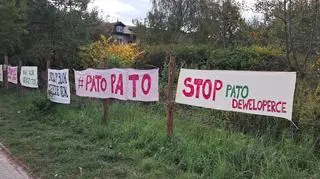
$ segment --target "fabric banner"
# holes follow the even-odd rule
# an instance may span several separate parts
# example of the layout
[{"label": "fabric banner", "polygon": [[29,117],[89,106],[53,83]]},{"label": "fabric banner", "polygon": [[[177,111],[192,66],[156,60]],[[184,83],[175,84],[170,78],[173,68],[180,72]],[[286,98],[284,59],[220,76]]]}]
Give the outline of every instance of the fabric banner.
[{"label": "fabric banner", "polygon": [[15,84],[18,84],[18,78],[17,80],[18,76],[17,78],[18,71],[18,67],[16,66],[8,66],[7,70],[7,74],[8,82]]},{"label": "fabric banner", "polygon": [[123,100],[146,101],[158,101],[159,99],[158,85],[159,71],[158,69],[148,70],[122,69],[107,69],[103,70],[93,69],[87,69],[83,71],[75,71],[75,77],[76,93],[78,96],[100,98],[113,98]]},{"label": "fabric banner", "polygon": [[20,84],[23,86],[31,88],[38,88],[38,77],[37,66],[23,66],[21,67],[20,80]]},{"label": "fabric banner", "polygon": [[3,65],[0,65],[0,82],[3,82]]},{"label": "fabric banner", "polygon": [[296,72],[262,72],[240,71],[218,71],[181,69],[178,84],[176,96],[176,102],[178,103],[220,110],[240,112],[254,114],[269,116],[279,117],[292,120],[293,101],[296,81]]},{"label": "fabric banner", "polygon": [[69,71],[68,69],[58,70],[48,69],[48,99],[53,102],[65,104],[70,104],[70,90],[69,75]]}]

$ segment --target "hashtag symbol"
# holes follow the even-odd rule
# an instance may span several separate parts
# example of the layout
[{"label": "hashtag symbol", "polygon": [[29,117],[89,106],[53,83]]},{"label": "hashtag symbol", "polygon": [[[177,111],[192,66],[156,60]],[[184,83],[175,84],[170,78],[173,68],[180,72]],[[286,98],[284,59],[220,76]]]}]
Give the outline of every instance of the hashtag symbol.
[{"label": "hashtag symbol", "polygon": [[78,89],[81,88],[83,88],[83,82],[84,82],[82,77],[80,77],[78,81]]}]

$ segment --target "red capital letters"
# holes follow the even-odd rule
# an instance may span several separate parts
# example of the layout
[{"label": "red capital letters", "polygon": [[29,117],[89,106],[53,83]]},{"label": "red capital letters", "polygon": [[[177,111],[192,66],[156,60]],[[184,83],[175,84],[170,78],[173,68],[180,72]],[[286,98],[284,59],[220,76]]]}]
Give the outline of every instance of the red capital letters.
[{"label": "red capital letters", "polygon": [[[145,74],[142,79],[141,87],[144,94],[146,95],[150,92],[151,86],[151,76],[147,74]],[[147,81],[147,85],[148,85],[146,90],[144,87],[145,81]]]},{"label": "red capital letters", "polygon": [[195,78],[194,83],[197,87],[196,88],[196,98],[199,98],[200,94],[200,87],[203,83],[203,79],[196,79]]},{"label": "red capital letters", "polygon": [[120,94],[123,95],[123,78],[122,74],[119,74],[119,77],[118,82],[116,88],[115,92],[116,90],[116,93],[117,95],[119,90],[120,92]]},{"label": "red capital letters", "polygon": [[116,80],[116,76],[117,75],[113,74],[111,76],[111,92],[114,93],[114,85]]},{"label": "red capital letters", "polygon": [[[209,80],[205,80],[205,81],[202,88],[202,92],[205,99],[209,99],[211,95],[212,89],[212,82]],[[208,88],[209,88],[207,93],[206,94],[205,89],[208,84]]]},{"label": "red capital letters", "polygon": [[192,97],[194,93],[194,88],[192,84],[190,84],[192,80],[193,79],[189,77],[184,80],[184,85],[189,88],[190,88],[190,91],[189,92],[185,91],[187,90],[185,89],[182,91],[184,95],[184,96],[188,97]]},{"label": "red capital letters", "polygon": [[131,80],[133,84],[132,86],[133,96],[134,97],[136,97],[136,81],[139,80],[139,75],[135,74],[129,76],[129,80]]},{"label": "red capital letters", "polygon": [[215,80],[215,81],[214,85],[215,83],[214,88],[213,97],[213,101],[215,101],[216,96],[216,92],[222,89],[223,85],[223,82],[220,80]]}]

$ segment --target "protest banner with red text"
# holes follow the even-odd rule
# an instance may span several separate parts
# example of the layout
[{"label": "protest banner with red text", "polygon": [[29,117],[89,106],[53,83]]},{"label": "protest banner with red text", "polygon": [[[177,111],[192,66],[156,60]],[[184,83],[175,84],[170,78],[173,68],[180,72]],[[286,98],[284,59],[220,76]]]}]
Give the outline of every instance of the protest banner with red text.
[{"label": "protest banner with red text", "polygon": [[0,82],[3,82],[3,65],[0,65]]},{"label": "protest banner with red text", "polygon": [[263,72],[241,71],[227,71],[205,70],[196,70],[182,69],[181,68],[176,96],[176,102],[195,106],[221,110],[239,112],[284,118],[292,121],[292,114],[294,93],[296,80],[296,72]]},{"label": "protest banner with red text", "polygon": [[15,84],[18,84],[18,67],[16,66],[8,66],[7,73],[8,82]]},{"label": "protest banner with red text", "polygon": [[79,96],[86,97],[103,98],[101,99],[113,98],[123,100],[146,101],[158,101],[159,99],[158,85],[159,71],[158,69],[148,70],[122,69],[115,69],[87,69],[83,71],[75,71],[75,76],[76,94]]}]

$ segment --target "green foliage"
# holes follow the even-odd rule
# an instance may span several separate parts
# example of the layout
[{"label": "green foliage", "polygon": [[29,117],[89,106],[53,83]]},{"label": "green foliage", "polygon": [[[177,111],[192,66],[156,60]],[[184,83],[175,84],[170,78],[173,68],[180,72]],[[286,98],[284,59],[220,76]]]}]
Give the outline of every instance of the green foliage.
[{"label": "green foliage", "polygon": [[96,11],[91,12],[87,11],[87,5],[90,0],[80,0],[70,1],[52,0],[53,1],[43,0],[33,1],[27,0],[21,1],[1,1],[0,9],[0,45],[0,54],[9,53],[10,59],[22,60],[23,64],[35,65],[44,68],[46,60],[52,60],[51,64],[55,67],[76,68],[80,66],[78,58],[78,48],[86,44],[90,43],[96,28],[100,25],[101,22]]},{"label": "green foliage", "polygon": [[319,31],[320,25],[319,21],[320,15],[319,10],[320,4],[318,0],[301,1],[283,0],[285,1],[262,0],[258,0],[256,3],[257,10],[263,14],[266,23],[262,23],[256,28],[264,37],[265,44],[283,48],[286,52],[287,62],[290,68],[303,73],[307,73],[309,69],[307,64],[310,64],[319,57],[320,48],[319,47],[319,39],[320,35]]},{"label": "green foliage", "polygon": [[116,56],[111,56],[109,59],[108,64],[109,68],[124,68],[125,66],[126,65],[120,62],[122,62],[120,57]]},{"label": "green foliage", "polygon": [[200,0],[202,1],[186,0],[178,0],[174,1],[170,0],[152,0],[151,2],[152,6],[144,22],[136,21],[138,35],[142,44],[192,44],[209,44],[216,47],[228,47],[241,44],[247,44],[248,42],[247,36],[245,32],[247,27],[247,25],[241,17],[240,10],[240,5],[233,0],[224,1]]},{"label": "green foliage", "polygon": [[[313,139],[320,136],[320,100],[319,71],[320,67],[319,54],[319,1],[258,1],[257,6],[265,16],[265,24],[246,22],[240,16],[241,7],[233,1],[216,2],[207,0],[199,1],[189,0],[183,1],[153,0],[151,10],[145,23],[137,22],[138,39],[145,48],[146,56],[135,62],[135,67],[140,68],[160,67],[161,72],[160,96],[165,97],[167,86],[168,62],[167,55],[170,49],[177,60],[176,80],[180,68],[230,70],[285,71],[296,69],[298,73],[293,119],[299,127],[297,132],[288,121],[269,117],[201,109],[195,107],[176,105],[175,135],[170,143],[165,135],[164,107],[162,103],[146,105],[135,103],[125,104],[121,102],[112,103],[110,113],[111,120],[107,128],[101,126],[101,103],[94,99],[76,98],[71,106],[56,105],[47,101],[45,95],[36,93],[27,93],[26,98],[18,98],[15,93],[0,90],[0,140],[7,144],[18,157],[23,159],[42,178],[126,178],[295,178],[319,178],[319,153]],[[20,59],[26,65],[36,65],[44,69],[45,61],[51,59],[53,67],[68,68],[103,67],[102,62],[95,64],[88,63],[89,57],[82,54],[81,49],[99,38],[101,33],[111,34],[101,24],[97,11],[87,12],[88,0],[18,0],[1,0],[0,5],[0,55],[9,54],[11,64],[17,64]],[[109,67],[125,67],[118,56],[109,56]]]},{"label": "green foliage", "polygon": [[134,63],[137,58],[143,54],[137,47],[136,45],[130,44],[115,44],[110,41],[111,37],[107,38],[105,36],[101,35],[100,39],[97,41],[85,46],[81,47],[81,51],[79,54],[81,61],[81,63],[80,63],[82,67],[96,67],[104,63],[107,58],[111,63],[111,67],[131,67]]},{"label": "green foliage", "polygon": [[[173,49],[173,54],[176,58],[177,62],[177,68],[184,67],[184,68],[207,69],[232,70],[254,70],[271,71],[269,70],[278,71],[282,71],[287,69],[287,65],[283,56],[283,52],[280,49],[257,46],[245,47],[241,47],[229,49],[216,49],[206,45],[199,45],[195,46],[191,45],[187,46],[183,45],[175,45],[170,48]],[[165,62],[166,55],[167,49],[165,46],[151,46],[146,48],[146,56],[138,62],[138,66],[143,66],[147,64],[161,68]]]},{"label": "green foliage", "polygon": [[31,105],[29,109],[33,114],[38,115],[42,115],[47,114],[52,111],[53,106],[54,108],[54,103],[50,102],[46,97],[47,96],[42,96],[36,95],[31,102]]},{"label": "green foliage", "polygon": [[11,0],[9,1],[4,0],[0,1],[0,54],[4,55],[5,54],[12,54],[17,47],[21,42],[21,38],[20,38],[22,34],[26,33],[25,28],[24,30],[25,22],[24,24],[25,6],[26,0]]},{"label": "green foliage", "polygon": [[283,56],[280,50],[263,47],[255,46],[250,47],[239,47],[231,50],[221,49],[216,50],[211,53],[209,65],[216,69],[233,70],[245,70],[268,71],[282,71],[287,69],[287,65]]},{"label": "green foliage", "polygon": [[298,81],[298,83],[296,91],[296,96],[295,94],[296,99],[294,116],[297,121],[300,125],[301,129],[302,132],[312,134],[315,138],[320,136],[320,132],[320,120],[319,122],[320,116],[320,85],[313,87],[315,88],[309,88],[305,86],[310,86],[305,82],[307,81]]},{"label": "green foliage", "polygon": [[[293,140],[289,131],[285,130],[275,140],[270,132],[260,136],[253,133],[252,135],[239,132],[227,131],[222,121],[222,114],[216,111],[193,109],[176,111],[174,137],[170,142],[165,133],[166,129],[164,111],[158,110],[165,107],[161,104],[155,104],[143,105],[135,102],[129,103],[115,102],[110,105],[110,120],[107,127],[102,127],[102,118],[101,101],[82,98],[76,98],[70,106],[58,105],[51,109],[56,112],[37,116],[30,113],[25,106],[31,105],[35,98],[41,98],[42,93],[26,93],[24,98],[19,98],[15,92],[9,92],[0,89],[1,94],[0,103],[0,139],[17,157],[22,159],[30,167],[32,172],[43,178],[110,178],[262,178],[319,178],[320,168],[320,159],[314,147],[312,137],[305,135],[298,141]],[[275,126],[270,124],[265,126],[271,128]],[[88,105],[84,108],[79,103]]]},{"label": "green foliage", "polygon": [[[217,70],[242,70],[265,71],[287,71],[289,68],[286,62],[283,51],[277,48],[257,46],[245,47],[241,47],[230,49],[216,49],[206,46],[188,46],[176,45],[170,47],[177,61],[175,79],[178,80],[179,69],[182,68]],[[312,66],[313,70],[309,73],[303,76],[299,72],[297,78],[297,83],[293,118],[294,122],[299,125],[301,133],[306,133],[316,137],[320,135],[319,126],[319,92],[319,82],[318,67],[317,62]],[[221,112],[213,112],[219,114],[219,118],[223,119],[231,131],[238,131],[246,133],[254,133],[258,130],[261,136],[266,133],[278,139],[284,129],[292,127],[292,125],[286,121],[276,122],[279,119],[244,114]],[[146,51],[146,58],[140,60],[140,67],[149,65],[154,66],[158,66],[161,70],[160,96],[166,96],[167,89],[168,59],[166,59],[166,52],[168,51],[166,46],[149,46]],[[190,107],[178,105],[185,110],[190,110]]]}]

